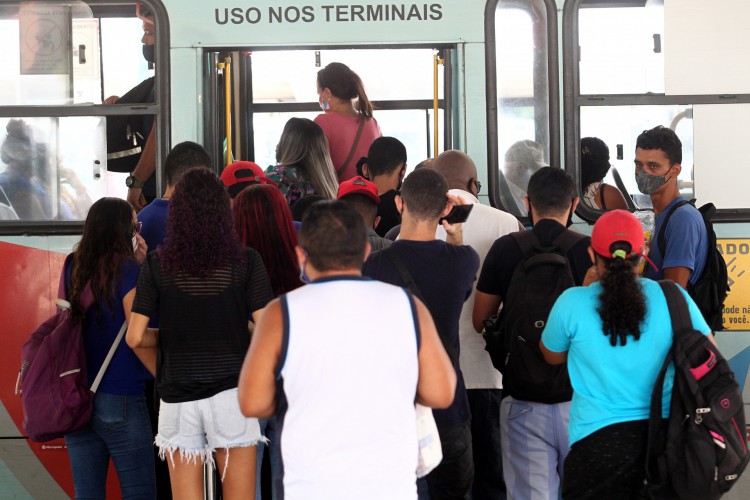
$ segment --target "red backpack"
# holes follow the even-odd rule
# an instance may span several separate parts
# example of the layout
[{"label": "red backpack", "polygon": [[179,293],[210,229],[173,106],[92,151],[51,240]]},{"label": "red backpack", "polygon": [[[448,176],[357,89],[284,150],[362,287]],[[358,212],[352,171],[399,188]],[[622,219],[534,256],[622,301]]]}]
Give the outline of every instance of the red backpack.
[{"label": "red backpack", "polygon": [[[83,342],[83,323],[73,319],[67,298],[66,281],[66,271],[72,262],[72,254],[66,258],[60,278],[56,313],[37,328],[22,348],[22,362],[19,379],[24,417],[23,429],[32,441],[41,442],[49,441],[86,426],[91,418],[94,393],[90,390],[87,377],[86,360]],[[85,311],[93,304],[93,295],[88,283],[79,299]]]}]

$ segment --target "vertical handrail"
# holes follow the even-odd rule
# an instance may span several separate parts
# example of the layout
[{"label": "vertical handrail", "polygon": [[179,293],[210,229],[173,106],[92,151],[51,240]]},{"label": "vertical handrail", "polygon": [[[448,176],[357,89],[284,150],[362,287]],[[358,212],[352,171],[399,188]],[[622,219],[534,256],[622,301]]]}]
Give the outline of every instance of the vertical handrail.
[{"label": "vertical handrail", "polygon": [[232,163],[233,154],[232,153],[232,116],[231,77],[231,56],[226,56],[224,62],[218,63],[218,67],[223,70],[225,86],[225,125],[226,143],[225,166],[227,166]]},{"label": "vertical handrail", "polygon": [[444,64],[445,60],[440,57],[439,53],[435,53],[433,61],[433,134],[434,138],[433,143],[433,157],[438,157],[439,117],[438,113],[439,109],[438,88],[438,65]]}]

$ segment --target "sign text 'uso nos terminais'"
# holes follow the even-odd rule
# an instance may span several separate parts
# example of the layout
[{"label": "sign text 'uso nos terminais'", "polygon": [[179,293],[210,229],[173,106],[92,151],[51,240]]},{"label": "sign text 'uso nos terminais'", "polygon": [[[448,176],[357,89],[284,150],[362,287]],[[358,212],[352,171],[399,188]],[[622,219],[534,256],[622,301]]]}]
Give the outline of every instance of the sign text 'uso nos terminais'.
[{"label": "sign text 'uso nos terminais'", "polygon": [[215,8],[215,22],[220,25],[225,25],[229,23],[237,25],[245,23],[256,24],[263,22],[271,24],[278,23],[311,23],[316,21],[331,22],[373,22],[406,21],[438,21],[443,18],[442,4],[428,4],[362,4],[340,5],[322,5],[317,8],[311,5],[297,6],[270,6],[266,8],[251,7]]}]

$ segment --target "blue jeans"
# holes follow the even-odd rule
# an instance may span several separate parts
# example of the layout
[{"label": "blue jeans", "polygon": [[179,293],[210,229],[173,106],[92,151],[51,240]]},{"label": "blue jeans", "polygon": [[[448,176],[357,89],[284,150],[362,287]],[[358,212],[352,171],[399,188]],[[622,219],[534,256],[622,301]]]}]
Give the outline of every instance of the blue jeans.
[{"label": "blue jeans", "polygon": [[568,427],[570,411],[570,402],[547,404],[517,400],[509,396],[501,401],[501,438],[504,476],[508,499],[558,499],[560,493],[563,471],[563,463],[570,449],[568,442]]},{"label": "blue jeans", "polygon": [[260,419],[261,432],[269,441],[268,446],[261,442],[258,444],[256,488],[256,500],[261,500],[261,467],[264,451],[268,450],[271,466],[271,487],[272,491],[271,500],[277,500],[277,491],[276,478],[281,477],[282,463],[280,455],[280,447],[277,442],[278,438],[275,417],[267,419]]},{"label": "blue jeans", "polygon": [[105,499],[107,474],[111,456],[120,484],[123,499],[156,499],[156,485],[154,459],[152,443],[153,437],[148,414],[145,397],[141,395],[126,396],[101,393],[95,394],[92,420],[88,426],[65,436],[72,468],[76,499]]},{"label": "blue jeans", "polygon": [[502,389],[469,389],[467,393],[472,417],[471,424],[472,445],[474,464],[474,480],[472,490],[472,500],[505,500],[506,496],[503,475],[500,424],[500,407],[502,396]]}]

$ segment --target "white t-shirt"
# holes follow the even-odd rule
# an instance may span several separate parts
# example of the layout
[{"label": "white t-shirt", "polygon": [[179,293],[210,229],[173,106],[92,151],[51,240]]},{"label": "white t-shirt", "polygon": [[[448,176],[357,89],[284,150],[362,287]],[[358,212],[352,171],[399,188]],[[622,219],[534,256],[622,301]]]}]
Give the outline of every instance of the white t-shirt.
[{"label": "white t-shirt", "polygon": [[[484,350],[485,342],[482,336],[474,330],[472,319],[476,287],[476,281],[471,296],[464,304],[459,321],[460,365],[467,389],[502,389],[502,375],[493,367],[489,354]],[[462,190],[452,189],[449,193],[463,198],[466,203],[475,204],[468,219],[463,225],[463,244],[473,247],[480,257],[480,272],[486,256],[493,243],[500,237],[519,230],[518,220],[512,215],[489,206],[481,204],[477,198],[470,193]],[[446,240],[446,234],[442,227],[438,226],[436,239]]]}]

